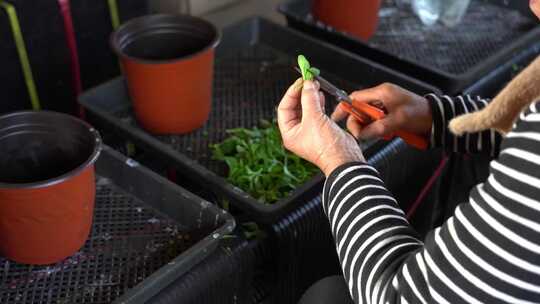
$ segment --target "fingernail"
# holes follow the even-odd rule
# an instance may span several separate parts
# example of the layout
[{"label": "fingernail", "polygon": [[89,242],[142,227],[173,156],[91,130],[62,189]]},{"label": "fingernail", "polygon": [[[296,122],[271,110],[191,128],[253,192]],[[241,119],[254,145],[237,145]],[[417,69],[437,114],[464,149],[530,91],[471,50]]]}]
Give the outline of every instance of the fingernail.
[{"label": "fingernail", "polygon": [[316,86],[314,82],[310,80],[305,80],[304,83],[304,89],[309,90],[315,90],[316,88]]}]

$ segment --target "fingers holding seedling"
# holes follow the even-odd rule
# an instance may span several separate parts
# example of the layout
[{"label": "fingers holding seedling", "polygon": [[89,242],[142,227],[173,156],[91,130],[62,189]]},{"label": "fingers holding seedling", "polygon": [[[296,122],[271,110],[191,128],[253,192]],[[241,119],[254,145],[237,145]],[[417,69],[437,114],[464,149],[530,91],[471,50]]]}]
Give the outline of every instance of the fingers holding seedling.
[{"label": "fingers holding seedling", "polygon": [[300,77],[287,91],[278,106],[277,111],[278,122],[280,127],[284,128],[289,129],[293,127],[299,123],[302,116],[301,113],[300,99],[302,90],[303,81]]},{"label": "fingers holding seedling", "polygon": [[314,67],[310,67],[309,70],[310,73],[312,74],[313,78],[320,75],[320,71],[319,69]]},{"label": "fingers holding seedling", "polygon": [[311,66],[309,62],[304,55],[299,55],[298,58],[298,64],[302,74],[303,79],[306,80],[314,80],[315,77],[320,75],[320,70],[316,68]]},{"label": "fingers holding seedling", "polygon": [[349,117],[349,113],[341,106],[341,103],[339,103],[335,108],[333,113],[331,115],[331,119],[336,122],[339,122],[345,119],[345,118]]}]

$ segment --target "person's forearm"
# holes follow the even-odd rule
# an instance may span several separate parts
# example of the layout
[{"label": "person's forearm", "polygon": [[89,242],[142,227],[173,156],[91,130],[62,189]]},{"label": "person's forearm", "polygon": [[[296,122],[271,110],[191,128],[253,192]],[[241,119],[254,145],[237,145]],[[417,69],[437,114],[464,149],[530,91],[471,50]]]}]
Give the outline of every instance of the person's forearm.
[{"label": "person's forearm", "polygon": [[462,136],[457,136],[451,133],[448,127],[449,122],[454,118],[461,115],[478,111],[482,109],[488,105],[489,100],[466,95],[456,97],[442,96],[438,96],[434,94],[430,94],[426,96],[431,105],[433,118],[433,123],[431,135],[431,143],[432,147],[443,147],[447,152],[464,153],[486,153],[492,156],[497,156],[499,150],[502,136],[494,130],[488,130],[477,133],[466,134]]},{"label": "person's forearm", "polygon": [[402,211],[391,194],[386,188],[375,169],[367,164],[358,162],[344,165],[336,169],[328,178],[325,184],[323,195],[323,207],[330,221],[332,233],[335,239],[340,262],[351,293],[356,303],[362,302],[366,304],[368,297],[375,296],[372,292],[382,293],[383,287],[387,287],[398,270],[400,262],[412,252],[422,247],[422,243],[410,227]]},{"label": "person's forearm", "polygon": [[494,303],[503,302],[526,303],[540,303],[540,265],[539,261],[540,249],[540,224],[539,219],[540,209],[540,175],[540,142],[539,138],[540,106],[533,105],[518,124],[517,130],[509,134],[499,158],[491,163],[491,174],[486,183],[480,185],[472,191],[469,202],[459,206],[454,215],[441,227],[430,232],[423,243],[419,240],[392,196],[374,168],[364,163],[351,163],[338,167],[328,178],[323,189],[323,208],[329,219],[343,273],[355,303]]}]

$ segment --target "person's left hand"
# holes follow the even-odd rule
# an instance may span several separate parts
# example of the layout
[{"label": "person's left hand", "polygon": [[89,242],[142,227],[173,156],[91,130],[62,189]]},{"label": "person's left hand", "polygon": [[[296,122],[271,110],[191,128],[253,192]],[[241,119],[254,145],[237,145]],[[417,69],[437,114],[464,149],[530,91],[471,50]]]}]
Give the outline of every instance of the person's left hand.
[{"label": "person's left hand", "polygon": [[319,83],[298,79],[288,90],[279,105],[278,110],[278,122],[285,148],[319,167],[327,177],[338,167],[349,162],[361,161],[365,162],[361,149],[353,136],[343,130],[324,113],[324,105],[325,99],[323,93],[319,91]]}]

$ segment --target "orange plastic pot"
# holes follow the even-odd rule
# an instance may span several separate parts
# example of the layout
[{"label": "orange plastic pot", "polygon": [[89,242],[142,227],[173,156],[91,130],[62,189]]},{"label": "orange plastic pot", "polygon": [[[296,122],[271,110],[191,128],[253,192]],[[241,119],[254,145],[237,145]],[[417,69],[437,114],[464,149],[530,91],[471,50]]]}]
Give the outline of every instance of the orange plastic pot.
[{"label": "orange plastic pot", "polygon": [[150,15],[134,19],[121,26],[111,37],[111,45],[120,58],[136,117],[144,129],[156,134],[170,134],[187,133],[201,127],[207,120],[211,111],[214,57],[215,48],[220,40],[220,34],[216,27],[203,19],[186,15]]},{"label": "orange plastic pot", "polygon": [[315,18],[328,25],[338,30],[367,41],[376,31],[379,19],[378,15],[380,7],[380,0],[313,0],[313,14]]},{"label": "orange plastic pot", "polygon": [[41,111],[43,112],[18,112],[0,117],[0,185],[0,255],[19,263],[44,265],[58,262],[76,253],[84,244],[90,232],[93,216],[95,192],[94,164],[101,150],[101,141],[97,131],[82,121],[65,114]]}]

